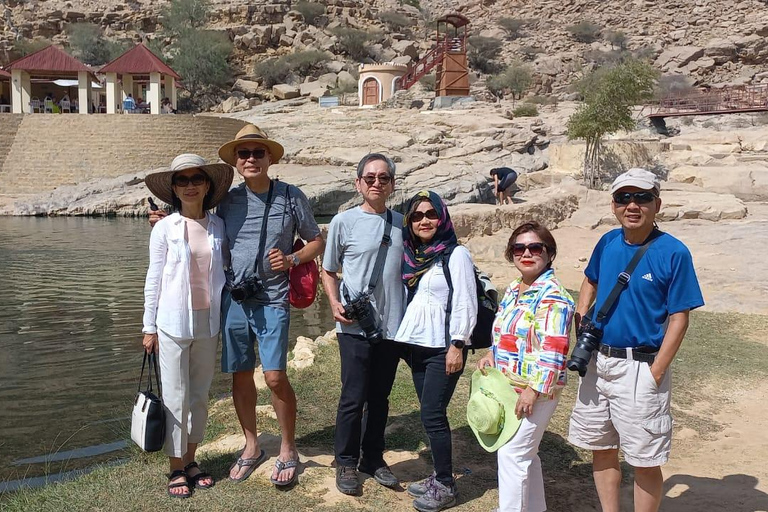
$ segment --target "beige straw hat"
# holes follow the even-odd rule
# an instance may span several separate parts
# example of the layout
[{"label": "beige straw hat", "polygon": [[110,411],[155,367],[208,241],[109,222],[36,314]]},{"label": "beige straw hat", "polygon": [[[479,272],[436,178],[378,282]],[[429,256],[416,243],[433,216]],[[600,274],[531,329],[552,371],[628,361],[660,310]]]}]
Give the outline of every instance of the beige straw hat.
[{"label": "beige straw hat", "polygon": [[148,174],[145,178],[145,184],[152,194],[162,201],[170,205],[174,204],[172,187],[173,175],[177,172],[189,169],[198,169],[206,174],[210,180],[213,192],[206,207],[209,209],[214,207],[226,196],[233,181],[234,172],[231,166],[223,163],[207,164],[203,158],[194,154],[180,154],[172,162],[169,170]]},{"label": "beige straw hat", "polygon": [[272,163],[277,163],[284,154],[284,147],[279,143],[270,139],[266,133],[257,126],[252,124],[248,124],[239,131],[234,140],[228,142],[221,146],[218,151],[219,157],[225,162],[236,167],[237,160],[236,149],[238,145],[249,142],[256,142],[267,147],[272,159]]}]

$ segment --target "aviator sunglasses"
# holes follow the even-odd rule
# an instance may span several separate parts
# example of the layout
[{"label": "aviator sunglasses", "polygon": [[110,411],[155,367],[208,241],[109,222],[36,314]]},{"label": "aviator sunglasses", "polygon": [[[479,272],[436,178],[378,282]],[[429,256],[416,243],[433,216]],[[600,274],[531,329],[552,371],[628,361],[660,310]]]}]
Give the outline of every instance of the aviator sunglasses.
[{"label": "aviator sunglasses", "polygon": [[259,159],[263,158],[266,154],[266,149],[261,148],[257,149],[250,150],[244,149],[237,150],[237,157],[243,160],[248,160],[252,155],[255,159]]},{"label": "aviator sunglasses", "polygon": [[417,211],[411,214],[410,221],[413,223],[417,223],[422,221],[425,217],[430,220],[438,220],[439,217],[435,209],[430,209],[425,212]]},{"label": "aviator sunglasses", "polygon": [[196,174],[190,177],[184,176],[177,176],[173,178],[173,184],[180,187],[187,187],[190,183],[195,186],[199,186],[203,184],[207,181],[207,177],[203,174]]},{"label": "aviator sunglasses", "polygon": [[546,247],[543,243],[538,242],[528,244],[516,243],[512,245],[512,252],[515,257],[521,257],[525,253],[526,249],[529,251],[532,256],[540,256]]},{"label": "aviator sunglasses", "polygon": [[392,177],[387,175],[381,175],[377,176],[373,175],[368,175],[360,177],[366,184],[369,187],[373,186],[377,179],[381,185],[388,185],[392,181]]},{"label": "aviator sunglasses", "polygon": [[658,197],[650,192],[623,192],[613,194],[613,200],[616,204],[623,205],[627,205],[634,201],[638,205],[651,203]]}]

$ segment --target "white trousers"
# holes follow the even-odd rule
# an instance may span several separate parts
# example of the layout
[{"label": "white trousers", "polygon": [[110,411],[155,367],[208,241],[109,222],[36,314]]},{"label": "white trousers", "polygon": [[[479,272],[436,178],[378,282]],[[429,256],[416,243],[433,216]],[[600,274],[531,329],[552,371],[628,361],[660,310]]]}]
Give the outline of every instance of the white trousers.
[{"label": "white trousers", "polygon": [[[174,338],[159,330],[158,334],[160,367],[162,388],[162,397],[166,412],[166,432],[164,451],[169,457],[182,458],[187,451],[187,444],[202,442],[207,421],[209,392],[215,369],[218,335],[210,338],[209,317],[209,309],[193,311],[193,321],[195,337],[191,339]],[[204,333],[197,338],[197,333]]]},{"label": "white trousers", "polygon": [[517,432],[512,439],[498,450],[499,512],[546,512],[545,493],[540,459],[538,455],[539,445],[557,405],[559,399],[550,400],[546,398],[541,398],[535,402],[533,412],[530,416],[524,417]]}]

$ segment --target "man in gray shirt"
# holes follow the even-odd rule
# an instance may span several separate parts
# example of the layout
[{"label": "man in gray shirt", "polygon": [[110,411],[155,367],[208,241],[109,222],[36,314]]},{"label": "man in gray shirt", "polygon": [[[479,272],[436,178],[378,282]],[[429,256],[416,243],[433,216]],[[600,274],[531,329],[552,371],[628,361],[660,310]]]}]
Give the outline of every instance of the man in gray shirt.
[{"label": "man in gray shirt", "polygon": [[[323,261],[322,281],[336,320],[340,354],[342,387],[337,414],[335,434],[336,486],[342,493],[354,495],[360,494],[361,488],[357,473],[358,469],[373,476],[376,481],[387,487],[395,487],[399,483],[383,459],[385,429],[389,406],[388,399],[402,351],[401,345],[393,341],[405,310],[405,298],[401,275],[403,251],[402,232],[403,216],[388,209],[385,204],[394,189],[395,164],[383,154],[373,153],[362,158],[357,167],[356,187],[363,197],[363,204],[335,216],[330,224]],[[345,305],[358,299],[369,287],[388,219],[392,225],[382,271],[370,295],[373,317],[383,339],[376,339],[366,334],[360,322],[345,316]],[[365,422],[363,411],[367,402],[367,414]],[[337,274],[343,269],[343,279]]]}]

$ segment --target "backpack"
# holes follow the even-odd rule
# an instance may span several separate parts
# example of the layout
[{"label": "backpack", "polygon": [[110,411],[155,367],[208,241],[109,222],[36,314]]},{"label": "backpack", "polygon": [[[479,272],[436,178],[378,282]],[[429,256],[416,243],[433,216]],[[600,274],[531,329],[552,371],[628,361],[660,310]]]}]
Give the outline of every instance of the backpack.
[{"label": "backpack", "polygon": [[[492,346],[493,342],[492,328],[498,308],[498,292],[487,274],[483,272],[474,266],[478,306],[477,322],[471,336],[471,343],[470,348],[475,349],[488,348]],[[443,255],[444,274],[449,290],[446,312],[445,328],[446,334],[446,344],[450,344],[450,336],[449,332],[453,293],[453,286],[448,267],[448,263],[452,252]]]}]

